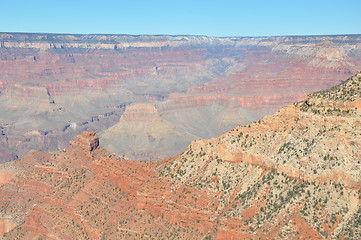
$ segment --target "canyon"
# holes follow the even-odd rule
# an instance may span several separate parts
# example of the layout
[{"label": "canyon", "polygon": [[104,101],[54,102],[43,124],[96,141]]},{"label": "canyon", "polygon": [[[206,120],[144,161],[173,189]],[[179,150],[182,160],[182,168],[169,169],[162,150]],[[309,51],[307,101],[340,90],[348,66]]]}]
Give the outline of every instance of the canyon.
[{"label": "canyon", "polygon": [[[0,165],[0,233],[3,239],[303,239],[361,239],[361,147],[361,71],[337,86],[307,95],[303,100],[283,107],[275,113],[246,125],[238,126],[219,136],[209,139],[195,140],[179,155],[159,161],[136,161],[112,153],[101,147],[101,140],[95,132],[84,132],[73,139],[64,150],[52,152],[31,151],[21,158]],[[162,127],[171,132],[170,123],[162,119],[155,105],[147,103],[128,108],[119,121],[126,126],[116,126],[112,131],[127,131],[129,118],[137,120],[136,124],[143,124],[146,120],[155,132]]]},{"label": "canyon", "polygon": [[101,146],[113,153],[135,160],[158,160],[181,153],[194,140],[215,137],[241,124],[246,124],[273,113],[286,104],[302,100],[307,94],[336,85],[359,70],[361,65],[361,35],[316,36],[248,37],[233,37],[223,38],[200,36],[94,35],[19,33],[0,33],[0,131],[0,162],[6,162],[23,156],[31,150],[53,151],[66,149],[71,139],[85,131],[94,131],[98,133]]}]

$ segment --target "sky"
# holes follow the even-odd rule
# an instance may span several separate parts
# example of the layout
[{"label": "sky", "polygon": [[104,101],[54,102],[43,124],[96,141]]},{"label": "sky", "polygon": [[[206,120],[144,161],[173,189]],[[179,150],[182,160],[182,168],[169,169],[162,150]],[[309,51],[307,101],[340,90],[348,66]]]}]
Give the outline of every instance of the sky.
[{"label": "sky", "polygon": [[0,7],[1,11],[0,18],[0,32],[19,32],[93,34],[135,34],[200,35],[217,36],[221,37],[230,36],[270,36],[293,35],[324,35],[347,34],[361,34],[361,0],[240,0],[131,0],[86,0],[62,0],[58,1],[40,0],[11,0],[1,2]]}]

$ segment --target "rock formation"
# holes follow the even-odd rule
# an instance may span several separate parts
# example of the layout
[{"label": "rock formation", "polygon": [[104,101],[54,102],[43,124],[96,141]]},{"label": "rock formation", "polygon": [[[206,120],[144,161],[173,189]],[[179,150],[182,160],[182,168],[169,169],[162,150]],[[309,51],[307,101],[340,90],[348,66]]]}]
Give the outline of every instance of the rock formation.
[{"label": "rock formation", "polygon": [[77,148],[81,148],[85,150],[86,151],[92,151],[96,149],[99,145],[99,139],[95,134],[95,132],[85,132],[81,135],[76,137],[74,140],[70,141],[70,146]]},{"label": "rock formation", "polygon": [[[248,123],[276,111],[282,106],[302,99],[309,93],[331,87],[360,69],[361,63],[360,35],[331,36],[277,37],[244,37],[222,38],[199,36],[139,36],[117,35],[79,35],[12,33],[0,33],[0,124],[1,132],[0,163],[22,156],[32,149],[53,151],[64,149],[71,139],[85,131],[103,132],[100,137],[112,135],[116,138],[125,140],[118,143],[110,143],[106,138],[100,143],[109,150],[122,149],[121,153],[133,158],[145,159],[150,156],[156,158],[181,152],[193,140],[214,137],[238,125]],[[174,147],[172,140],[166,149],[173,149],[167,152],[155,145],[147,144],[148,148],[134,154],[134,148],[129,152],[122,148],[124,141],[136,145],[144,136],[118,136],[114,128],[106,130],[117,123],[127,106],[143,103],[155,104],[163,123],[176,127],[175,131],[184,139],[184,144]],[[155,152],[162,152],[161,156],[155,156]],[[165,136],[166,131],[158,136]],[[169,129],[166,125],[163,129]]]},{"label": "rock formation", "polygon": [[[361,72],[341,84],[328,90],[310,94],[305,100],[282,108],[279,112],[245,126],[240,126],[216,138],[194,141],[185,152],[173,158],[155,162],[130,161],[112,154],[99,146],[95,133],[87,132],[75,138],[67,148],[60,152],[48,153],[32,151],[19,160],[0,165],[0,210],[0,229],[3,239],[153,239],[357,239],[361,239],[361,168],[360,155],[361,118],[359,108],[361,97]],[[155,107],[151,105],[143,105],[128,109],[128,116],[150,116],[159,120]]]},{"label": "rock formation", "polygon": [[121,117],[119,122],[102,133],[100,135],[103,145],[107,147],[108,150],[114,153],[121,154],[126,152],[128,157],[132,155],[132,159],[155,160],[160,160],[165,157],[177,154],[188,145],[189,139],[192,139],[196,137],[181,131],[178,131],[176,126],[161,117],[157,109],[154,104],[135,104],[127,106],[125,111]]}]

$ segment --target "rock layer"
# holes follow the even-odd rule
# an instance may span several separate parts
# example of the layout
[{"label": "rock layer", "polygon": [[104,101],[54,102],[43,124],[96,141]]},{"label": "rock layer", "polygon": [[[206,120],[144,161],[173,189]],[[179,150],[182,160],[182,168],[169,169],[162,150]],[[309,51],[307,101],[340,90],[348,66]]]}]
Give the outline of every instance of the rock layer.
[{"label": "rock layer", "polygon": [[[361,72],[335,88],[309,95],[306,100],[283,108],[277,113],[246,126],[238,127],[216,138],[194,141],[185,152],[173,158],[155,162],[141,162],[125,160],[97,146],[98,140],[95,133],[87,132],[75,138],[64,151],[54,153],[30,152],[21,159],[1,165],[0,206],[1,210],[0,227],[3,239],[32,239],[37,238],[60,239],[128,239],[132,238],[203,239],[359,239],[361,235],[361,215],[360,134],[361,130],[360,115],[354,104],[360,100]],[[141,105],[130,110],[130,116],[157,115],[153,105]],[[328,106],[341,106],[348,110],[334,109],[330,112]]]},{"label": "rock layer", "polygon": [[177,130],[176,126],[161,117],[155,105],[147,103],[149,104],[135,104],[127,106],[125,111],[121,117],[118,123],[108,129],[104,132],[100,134],[103,146],[107,146],[108,150],[117,154],[121,154],[126,152],[128,157],[131,156],[135,159],[152,160],[159,160],[170,155],[175,155],[187,146],[189,139],[195,138],[194,136]]},{"label": "rock layer", "polygon": [[[177,128],[177,132],[186,138],[181,146],[173,148],[172,142],[166,149],[174,148],[167,155],[183,151],[185,146],[193,140],[214,137],[240,124],[249,123],[277,110],[283,105],[303,99],[308,93],[338,84],[340,80],[360,69],[361,64],[360,35],[289,37],[262,37],[252,38],[244,37],[222,38],[198,36],[138,36],[116,35],[77,35],[14,33],[0,33],[0,125],[1,131],[0,140],[3,144],[0,148],[1,163],[26,154],[30,149],[45,150],[63,150],[72,138],[84,131],[105,131],[99,137],[114,134],[105,130],[118,123],[125,107],[132,104],[147,103],[155,104],[161,118]],[[155,145],[149,145],[147,149],[137,154],[144,158],[162,150]],[[123,142],[109,144],[105,138],[102,145],[109,150],[120,149]],[[136,144],[144,136],[132,136],[125,140]],[[133,149],[130,153],[125,150],[120,153],[135,157]],[[212,116],[209,124],[196,120],[209,118]],[[233,116],[222,116],[231,112]]]}]

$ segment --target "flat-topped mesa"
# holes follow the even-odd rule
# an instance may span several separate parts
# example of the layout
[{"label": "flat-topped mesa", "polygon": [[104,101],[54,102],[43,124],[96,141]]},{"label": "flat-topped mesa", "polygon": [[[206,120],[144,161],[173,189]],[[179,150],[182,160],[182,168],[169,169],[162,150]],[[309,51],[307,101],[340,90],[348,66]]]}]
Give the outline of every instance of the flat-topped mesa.
[{"label": "flat-topped mesa", "polygon": [[99,147],[99,139],[95,132],[83,132],[83,134],[78,136],[73,140],[70,141],[70,146],[76,147],[80,147],[88,151],[92,151]]},{"label": "flat-topped mesa", "polygon": [[154,104],[145,103],[142,103],[138,104],[134,104],[126,107],[126,109],[124,113],[121,117],[119,121],[122,123],[129,122],[151,122],[158,123],[162,121],[162,120],[159,115],[159,113],[157,109]]}]

